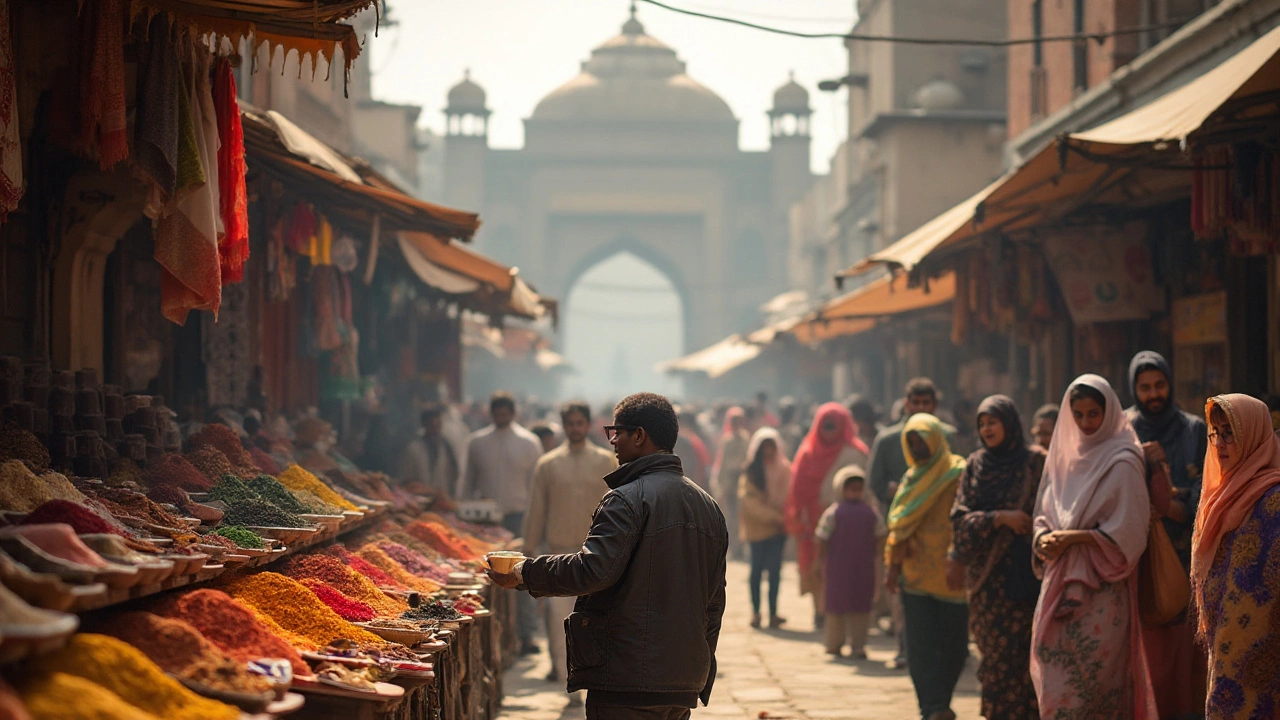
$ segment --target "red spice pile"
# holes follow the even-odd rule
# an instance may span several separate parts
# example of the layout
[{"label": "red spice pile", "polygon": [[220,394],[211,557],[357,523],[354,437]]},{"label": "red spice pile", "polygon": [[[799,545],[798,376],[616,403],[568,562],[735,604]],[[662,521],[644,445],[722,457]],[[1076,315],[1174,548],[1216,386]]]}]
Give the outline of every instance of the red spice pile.
[{"label": "red spice pile", "polygon": [[299,582],[309,589],[326,605],[342,618],[350,622],[366,622],[373,619],[376,615],[374,611],[369,605],[351,598],[322,581],[311,578],[304,578]]},{"label": "red spice pile", "polygon": [[325,552],[337,558],[349,567],[365,577],[381,588],[403,590],[408,588],[379,568],[373,565],[363,558],[350,552],[345,546],[335,544],[326,549]]},{"label": "red spice pile", "polygon": [[184,491],[173,485],[157,485],[147,492],[147,497],[153,501],[159,503],[167,503],[181,508],[185,508],[189,502],[188,496]]},{"label": "red spice pile", "polygon": [[405,604],[388,596],[376,587],[375,583],[368,579],[330,555],[309,554],[294,556],[287,561],[282,572],[289,577],[297,580],[312,579],[327,585],[353,600],[361,602],[377,614],[397,614],[405,609]]},{"label": "red spice pile", "polygon": [[151,463],[147,470],[145,477],[146,482],[151,486],[164,485],[173,485],[184,490],[195,492],[207,492],[214,484],[214,480],[207,476],[190,463],[186,458],[177,454],[169,454],[164,456],[157,462]]},{"label": "red spice pile", "polygon": [[215,485],[223,475],[233,473],[232,464],[222,452],[212,446],[206,445],[187,453],[186,457],[189,462],[208,479],[209,487]]},{"label": "red spice pile", "polygon": [[101,517],[80,504],[65,500],[55,499],[42,504],[23,519],[21,524],[26,525],[57,523],[69,524],[77,534],[108,534],[125,535]]},{"label": "red spice pile", "polygon": [[480,558],[480,553],[473,549],[468,542],[459,536],[450,528],[436,522],[426,523],[417,520],[404,529],[411,535],[426,543],[447,557],[464,560],[474,560]]},{"label": "red spice pile", "polygon": [[272,457],[262,449],[253,446],[249,452],[253,465],[263,472],[274,477],[280,474],[282,470]]},{"label": "red spice pile", "polygon": [[252,461],[241,443],[239,436],[229,427],[217,423],[206,425],[190,437],[188,441],[190,448],[194,450],[207,446],[215,448],[222,453],[231,464],[237,466],[246,465],[252,465]]},{"label": "red spice pile", "polygon": [[193,626],[207,639],[234,660],[241,662],[262,658],[281,658],[290,662],[296,675],[309,676],[313,673],[292,645],[266,628],[247,607],[223,592],[211,589],[200,589],[182,595],[168,608],[161,604],[152,610],[163,615],[183,620]]}]

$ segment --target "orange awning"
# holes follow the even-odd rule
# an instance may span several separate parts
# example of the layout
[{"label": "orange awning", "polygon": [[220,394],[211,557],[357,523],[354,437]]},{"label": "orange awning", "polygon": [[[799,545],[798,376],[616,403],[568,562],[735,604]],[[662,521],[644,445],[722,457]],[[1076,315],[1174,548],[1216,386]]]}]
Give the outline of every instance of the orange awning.
[{"label": "orange awning", "polygon": [[402,231],[396,236],[408,265],[424,283],[447,295],[469,298],[475,309],[491,314],[512,315],[535,319],[555,310],[555,302],[543,298],[518,276],[518,270],[501,264],[463,246],[456,241],[448,241],[427,233]]},{"label": "orange awning", "polygon": [[886,277],[873,281],[863,287],[829,301],[816,313],[791,329],[791,333],[801,342],[809,344],[837,337],[854,335],[873,329],[884,317],[938,306],[951,301],[956,293],[955,273],[947,273],[923,286],[908,287],[905,276]]}]

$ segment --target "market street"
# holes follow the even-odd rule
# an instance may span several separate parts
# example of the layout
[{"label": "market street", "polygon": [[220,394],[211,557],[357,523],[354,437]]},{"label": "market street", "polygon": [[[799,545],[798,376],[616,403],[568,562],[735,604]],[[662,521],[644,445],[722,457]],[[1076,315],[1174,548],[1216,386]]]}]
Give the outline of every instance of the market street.
[{"label": "market street", "polygon": [[[874,632],[868,643],[869,661],[830,661],[824,653],[819,636],[813,632],[810,599],[798,596],[795,563],[785,563],[781,603],[781,614],[789,619],[787,631],[756,631],[748,626],[750,607],[746,591],[747,563],[730,562],[728,576],[729,601],[717,655],[719,675],[710,707],[694,710],[694,718],[758,718],[762,710],[772,718],[839,720],[849,719],[906,720],[919,717],[911,682],[906,671],[888,670],[884,663],[893,657],[894,640]],[[566,708],[567,697],[560,688],[543,680],[550,665],[545,652],[533,658],[522,659],[507,671],[501,720],[573,720],[586,716],[582,708]],[[978,687],[974,673],[976,658],[971,658],[957,688],[953,709],[961,719],[978,718]]]}]

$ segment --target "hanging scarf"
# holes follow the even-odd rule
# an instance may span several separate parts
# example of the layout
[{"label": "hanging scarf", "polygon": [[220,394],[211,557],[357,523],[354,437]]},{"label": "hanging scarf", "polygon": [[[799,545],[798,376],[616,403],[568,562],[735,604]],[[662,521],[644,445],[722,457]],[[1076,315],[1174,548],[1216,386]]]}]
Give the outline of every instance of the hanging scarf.
[{"label": "hanging scarf", "polygon": [[[904,454],[909,466],[889,509],[888,523],[890,545],[897,545],[911,536],[933,507],[940,501],[951,502],[955,496],[955,486],[965,466],[965,459],[951,452],[940,420],[931,414],[921,413],[911,416],[904,426],[901,439]],[[911,451],[907,436],[913,432],[924,440],[932,455],[925,461],[916,460]]]},{"label": "hanging scarf", "polygon": [[[786,513],[786,520],[789,532],[800,537],[811,536],[822,510],[821,501],[822,486],[836,461],[847,447],[853,447],[865,454],[869,453],[864,443],[856,437],[856,425],[847,408],[840,404],[832,402],[821,406],[808,433],[802,442],[793,463]],[[824,442],[820,428],[826,423],[834,423],[838,429],[832,441]]]},{"label": "hanging scarf", "polygon": [[80,136],[77,141],[79,151],[91,157],[96,154],[101,168],[107,170],[129,156],[125,100],[123,17],[121,0],[97,0],[82,7],[80,22]]},{"label": "hanging scarf", "polygon": [[236,83],[229,61],[221,57],[215,65],[213,97],[216,110],[218,131],[221,142],[217,156],[221,218],[225,232],[219,243],[219,254],[223,284],[238,283],[243,279],[244,266],[249,256],[249,241],[244,137],[237,99]]},{"label": "hanging scarf", "polygon": [[160,214],[160,207],[176,194],[180,131],[179,108],[183,94],[180,62],[178,57],[174,35],[167,14],[159,13],[151,19],[147,33],[146,58],[140,67],[137,115],[135,130],[134,162],[144,176],[149,179],[154,192],[159,197],[154,207],[148,207],[148,215],[154,218]]},{"label": "hanging scarf", "polygon": [[[1240,458],[1233,467],[1222,468],[1215,447],[1211,445],[1206,455],[1203,490],[1195,523],[1191,572],[1197,605],[1203,606],[1205,583],[1223,536],[1241,526],[1259,500],[1268,490],[1280,484],[1280,440],[1271,429],[1270,415],[1266,404],[1252,397],[1240,393],[1211,397],[1206,404],[1206,420],[1215,405],[1223,411],[1229,422]],[[1203,635],[1207,630],[1202,613],[1199,631]]]},{"label": "hanging scarf", "polygon": [[10,9],[8,0],[0,0],[0,223],[4,222],[10,213],[18,207],[25,190],[22,149],[16,89],[16,71],[13,55],[13,42],[10,26]]}]

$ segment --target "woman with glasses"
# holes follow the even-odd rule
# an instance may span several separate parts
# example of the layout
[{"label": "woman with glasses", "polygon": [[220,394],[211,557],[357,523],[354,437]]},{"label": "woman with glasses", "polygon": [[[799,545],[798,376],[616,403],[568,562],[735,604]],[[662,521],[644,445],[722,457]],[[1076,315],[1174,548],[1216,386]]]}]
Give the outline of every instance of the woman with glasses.
[{"label": "woman with glasses", "polygon": [[1220,718],[1276,717],[1280,710],[1280,617],[1276,595],[1280,587],[1280,476],[1280,440],[1272,430],[1270,413],[1265,403],[1241,393],[1211,397],[1206,404],[1210,446],[1205,458],[1202,495],[1194,529],[1191,572],[1199,622],[1198,631],[1209,653],[1207,717]]},{"label": "woman with glasses", "polygon": [[797,556],[801,581],[801,595],[812,594],[814,599],[814,622],[816,627],[823,627],[823,596],[820,573],[815,572],[816,544],[814,534],[821,515],[833,500],[832,480],[839,470],[849,465],[866,466],[869,452],[866,446],[856,435],[856,426],[849,410],[839,403],[830,402],[820,406],[808,433],[802,442],[793,462],[785,513],[786,530],[797,539]]},{"label": "woman with glasses", "polygon": [[1067,720],[1105,718],[1142,719],[1158,717],[1142,644],[1135,570],[1146,545],[1151,516],[1143,452],[1110,384],[1098,375],[1086,374],[1074,380],[1061,404],[1069,416],[1056,423],[1035,508],[1032,535],[1037,570],[1044,576],[1042,589],[1033,622],[1030,672],[1037,696],[1040,717]]}]

